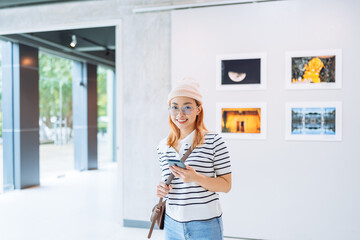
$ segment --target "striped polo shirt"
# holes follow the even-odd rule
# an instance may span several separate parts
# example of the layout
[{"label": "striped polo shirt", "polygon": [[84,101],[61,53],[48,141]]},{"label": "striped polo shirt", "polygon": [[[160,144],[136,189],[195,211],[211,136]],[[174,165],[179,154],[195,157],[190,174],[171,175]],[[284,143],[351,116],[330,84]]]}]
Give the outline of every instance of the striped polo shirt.
[{"label": "striped polo shirt", "polygon": [[[185,183],[180,179],[175,177],[171,184],[173,188],[169,192],[167,196],[166,207],[166,214],[175,220],[182,222],[186,222],[198,220],[206,220],[221,216],[222,214],[218,193],[210,191],[193,182]],[[194,168],[196,172],[212,178],[231,173],[231,164],[228,150],[221,136],[215,133],[206,133],[204,144],[195,148],[184,163]],[[167,179],[171,173],[168,167],[167,159],[181,159],[182,155],[188,150],[191,145],[195,131],[194,131],[179,143],[182,144],[178,154],[174,148],[167,146],[167,138],[163,139],[159,144],[157,149],[162,175],[163,182]]]}]

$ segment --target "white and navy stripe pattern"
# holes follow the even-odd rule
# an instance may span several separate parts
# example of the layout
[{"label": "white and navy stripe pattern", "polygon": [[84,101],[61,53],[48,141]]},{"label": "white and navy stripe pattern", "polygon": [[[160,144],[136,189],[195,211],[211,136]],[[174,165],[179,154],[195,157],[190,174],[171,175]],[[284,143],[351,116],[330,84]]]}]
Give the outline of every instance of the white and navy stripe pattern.
[{"label": "white and navy stripe pattern", "polygon": [[[221,216],[222,213],[219,201],[219,195],[206,189],[195,183],[185,183],[180,179],[175,177],[171,184],[173,188],[170,191],[167,197],[167,204],[166,213],[173,219],[181,222],[185,222],[197,220],[205,220]],[[228,150],[222,138],[216,133],[206,133],[204,144],[195,148],[184,163],[194,168],[197,172],[209,177],[217,177],[231,173],[231,164]],[[166,145],[167,139],[165,139],[159,143],[158,150],[157,148],[161,168],[163,182],[167,179],[171,173],[168,167],[167,159],[180,159],[181,157],[175,150],[175,149]],[[191,145],[192,139],[188,143],[184,143],[180,152],[185,153]]]}]

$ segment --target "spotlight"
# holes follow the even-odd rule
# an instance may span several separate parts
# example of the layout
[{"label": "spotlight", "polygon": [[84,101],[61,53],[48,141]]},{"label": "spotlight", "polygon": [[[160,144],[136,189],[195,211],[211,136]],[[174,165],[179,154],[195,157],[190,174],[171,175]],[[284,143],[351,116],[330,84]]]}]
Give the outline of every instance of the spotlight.
[{"label": "spotlight", "polygon": [[72,35],[72,40],[70,44],[71,47],[74,48],[75,48],[75,47],[77,43],[76,35]]}]

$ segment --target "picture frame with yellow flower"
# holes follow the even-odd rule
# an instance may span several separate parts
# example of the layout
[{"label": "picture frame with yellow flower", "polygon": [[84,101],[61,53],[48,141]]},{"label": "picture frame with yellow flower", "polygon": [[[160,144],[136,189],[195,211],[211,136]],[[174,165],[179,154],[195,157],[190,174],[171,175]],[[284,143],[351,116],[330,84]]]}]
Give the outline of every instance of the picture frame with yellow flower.
[{"label": "picture frame with yellow flower", "polygon": [[286,83],[286,89],[340,89],[342,86],[342,49],[330,49],[328,50],[319,50],[307,51],[287,52],[286,55],[286,71],[285,75]]}]

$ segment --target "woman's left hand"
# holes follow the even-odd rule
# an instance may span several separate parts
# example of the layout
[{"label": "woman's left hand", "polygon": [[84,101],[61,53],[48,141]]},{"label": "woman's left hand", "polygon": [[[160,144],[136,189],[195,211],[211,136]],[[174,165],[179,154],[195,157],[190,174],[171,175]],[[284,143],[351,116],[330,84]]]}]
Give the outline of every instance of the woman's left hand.
[{"label": "woman's left hand", "polygon": [[177,166],[169,166],[170,171],[177,177],[181,179],[182,179],[183,182],[195,182],[197,177],[198,177],[198,173],[196,172],[194,168],[188,165],[186,165],[186,169],[181,168]]}]

